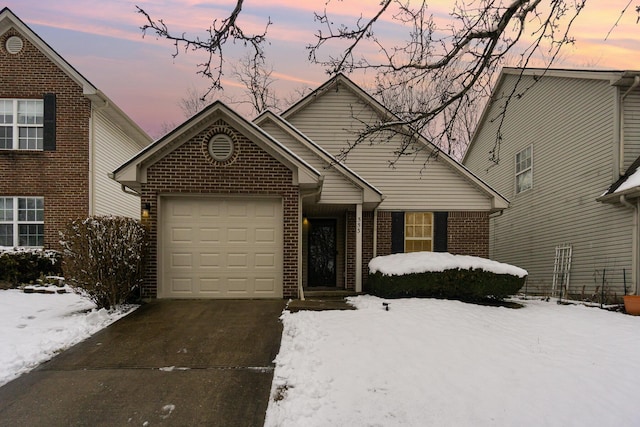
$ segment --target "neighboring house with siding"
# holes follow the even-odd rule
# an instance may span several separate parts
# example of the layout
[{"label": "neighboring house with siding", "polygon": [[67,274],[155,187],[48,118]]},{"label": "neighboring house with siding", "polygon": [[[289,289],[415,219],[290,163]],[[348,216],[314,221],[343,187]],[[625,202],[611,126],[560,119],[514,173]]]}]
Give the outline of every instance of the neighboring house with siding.
[{"label": "neighboring house with siding", "polygon": [[0,247],[58,248],[59,232],[71,220],[95,214],[113,214],[140,217],[140,205],[139,196],[123,193],[121,186],[108,177],[110,172],[151,142],[150,137],[110,100],[7,8],[0,10]]},{"label": "neighboring house with siding", "polygon": [[403,138],[398,134],[385,144],[371,145],[367,142],[353,149],[343,162],[336,158],[368,124],[393,115],[345,76],[340,73],[280,115],[267,111],[250,123],[221,102],[214,103],[147,148],[113,172],[115,180],[139,194],[150,215],[145,220],[151,232],[152,255],[142,292],[145,298],[294,298],[315,290],[364,290],[368,273],[367,265],[371,257],[399,252],[422,250],[488,256],[489,215],[508,207],[506,199],[446,154],[433,155],[438,150],[424,139],[416,140],[417,154],[399,158],[393,167],[389,166]]},{"label": "neighboring house with siding", "polygon": [[[464,165],[510,200],[510,208],[499,214],[493,214],[490,220],[490,255],[492,259],[521,266],[529,272],[527,290],[532,293],[549,294],[565,290],[575,298],[601,297],[603,289],[607,297],[621,296],[624,292],[631,293],[636,289],[639,279],[637,208],[637,193],[611,194],[616,191],[612,184],[618,182],[640,154],[640,89],[637,85],[640,71],[545,70],[505,68],[497,80],[490,103],[486,106],[463,161]],[[500,132],[499,163],[488,160]],[[499,116],[510,94],[515,94],[510,99],[503,122]]]}]

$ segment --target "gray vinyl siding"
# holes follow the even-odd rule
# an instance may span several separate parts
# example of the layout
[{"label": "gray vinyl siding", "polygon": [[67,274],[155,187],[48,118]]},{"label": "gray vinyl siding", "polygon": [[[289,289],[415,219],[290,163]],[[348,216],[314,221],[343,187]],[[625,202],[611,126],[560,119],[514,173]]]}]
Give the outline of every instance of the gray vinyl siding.
[{"label": "gray vinyl siding", "polygon": [[[553,77],[544,77],[520,99],[512,98],[502,130],[499,165],[492,166],[487,159],[496,139],[497,121],[490,121],[498,114],[500,103],[494,104],[478,129],[472,146],[465,159],[465,165],[510,200],[510,206],[503,214],[490,220],[490,257],[499,261],[515,264],[529,271],[528,292],[547,293],[551,290],[556,246],[565,243],[573,246],[570,292],[578,296],[589,296],[602,286],[602,274],[605,269],[605,288],[620,295],[622,291],[622,270],[626,268],[627,280],[631,284],[632,210],[600,203],[595,200],[611,183],[615,134],[615,89],[608,81]],[[533,148],[533,188],[515,195],[515,154],[530,144]],[[518,76],[506,75],[502,87],[497,88],[494,99],[509,92]],[[529,76],[521,83],[526,87],[533,82]]]},{"label": "gray vinyl siding", "polygon": [[[640,156],[640,89],[637,88],[628,94],[623,103],[624,121],[624,159],[623,170],[626,171],[629,166]],[[621,90],[623,94],[628,88],[623,88]]]},{"label": "gray vinyl siding", "polygon": [[343,175],[314,153],[308,148],[296,140],[270,121],[268,121],[260,126],[273,137],[299,156],[322,174],[324,179],[321,197],[319,203],[347,204],[362,203],[362,190],[358,188]]},{"label": "gray vinyl siding", "polygon": [[[386,198],[379,208],[387,210],[430,210],[437,211],[472,210],[485,211],[491,209],[491,199],[472,184],[459,172],[438,159],[430,158],[425,150],[416,155],[401,157],[393,167],[390,162],[396,158],[394,152],[399,146],[400,137],[396,135],[391,142],[362,144],[351,151],[344,161],[347,166],[382,192]],[[377,118],[373,109],[343,85],[339,85],[337,89],[333,88],[322,94],[315,100],[286,119],[311,139],[335,156],[339,156],[349,143],[354,141],[358,134],[363,128],[363,123],[373,123]]]},{"label": "gray vinyl siding", "polygon": [[142,147],[138,145],[118,127],[113,124],[100,110],[94,110],[92,119],[93,131],[93,190],[92,213],[98,215],[119,215],[136,218],[140,218],[140,197],[124,193],[119,183],[109,178],[109,174],[126,161],[133,157]]}]

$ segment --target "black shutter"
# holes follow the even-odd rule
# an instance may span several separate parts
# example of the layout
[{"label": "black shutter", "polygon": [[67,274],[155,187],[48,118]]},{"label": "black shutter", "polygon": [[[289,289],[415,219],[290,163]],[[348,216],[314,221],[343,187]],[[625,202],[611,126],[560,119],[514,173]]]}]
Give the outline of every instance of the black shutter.
[{"label": "black shutter", "polygon": [[44,106],[43,129],[43,150],[48,151],[56,151],[56,94],[44,94]]},{"label": "black shutter", "polygon": [[404,220],[405,216],[404,212],[392,212],[392,226],[391,249],[391,253],[404,253]]},{"label": "black shutter", "polygon": [[448,216],[448,212],[434,212],[434,252],[447,252],[448,239],[447,238]]}]

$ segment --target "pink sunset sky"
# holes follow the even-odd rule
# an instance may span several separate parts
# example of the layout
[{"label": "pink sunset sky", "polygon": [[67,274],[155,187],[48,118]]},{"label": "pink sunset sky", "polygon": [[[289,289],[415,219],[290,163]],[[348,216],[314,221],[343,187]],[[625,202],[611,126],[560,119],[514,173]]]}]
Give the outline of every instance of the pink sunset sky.
[{"label": "pink sunset sky", "polygon": [[[157,138],[168,124],[177,124],[185,120],[178,104],[189,89],[204,91],[209,83],[196,73],[196,65],[203,57],[193,53],[181,54],[174,60],[171,56],[174,47],[169,41],[156,39],[151,33],[143,38],[139,27],[145,23],[144,17],[136,12],[136,4],[144,9],[154,18],[163,18],[171,31],[204,36],[213,18],[226,16],[236,3],[232,0],[58,0],[54,1],[30,0],[5,0],[4,5],[8,7],[83,75],[109,97],[145,130]],[[314,19],[313,11],[322,12],[327,0],[245,0],[241,21],[248,30],[262,32],[269,16],[273,23],[268,32],[267,63],[274,67],[272,77],[278,80],[274,86],[280,98],[284,98],[300,87],[315,87],[329,78],[322,67],[309,63],[305,47],[314,41],[314,33],[321,27]],[[640,24],[636,23],[635,2],[631,5],[609,37],[605,40],[628,0],[588,0],[586,8],[578,18],[571,33],[576,40],[575,46],[566,49],[554,67],[640,70]],[[328,13],[337,21],[352,24],[362,14],[368,18],[378,4],[378,0],[333,0],[326,5]],[[214,99],[239,99],[241,93],[237,83],[225,77],[223,93],[214,93]],[[430,11],[442,21],[448,18],[452,1],[436,0],[429,3]],[[406,30],[390,22],[382,22],[379,35],[389,39],[405,37]],[[243,55],[237,47],[229,47],[227,60]],[[365,76],[353,76],[357,83],[366,85]],[[338,54],[325,49],[324,54]]]}]

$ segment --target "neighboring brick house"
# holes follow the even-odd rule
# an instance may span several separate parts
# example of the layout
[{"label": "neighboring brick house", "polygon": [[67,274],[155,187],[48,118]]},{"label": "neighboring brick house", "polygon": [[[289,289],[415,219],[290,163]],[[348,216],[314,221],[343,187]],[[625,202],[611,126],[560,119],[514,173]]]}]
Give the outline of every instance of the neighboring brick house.
[{"label": "neighboring brick house", "polygon": [[150,137],[143,131],[102,93],[88,81],[6,7],[0,13],[0,247],[33,247],[58,248],[59,232],[71,220],[94,214],[116,214],[140,217],[140,202],[137,196],[123,192],[120,185],[107,176],[112,170],[151,142]]},{"label": "neighboring brick house", "polygon": [[400,158],[392,168],[388,164],[402,139],[399,135],[382,145],[365,144],[352,150],[345,162],[335,158],[366,124],[392,114],[344,75],[337,75],[279,116],[267,111],[250,123],[222,103],[217,101],[115,170],[113,179],[140,194],[151,234],[152,255],[142,293],[146,298],[296,298],[304,291],[341,289],[361,291],[366,283],[368,262],[374,256],[406,251],[429,250],[481,256],[488,256],[489,214],[507,208],[508,201],[443,152],[433,156],[435,148],[424,139],[417,142],[422,149],[413,156]]}]

